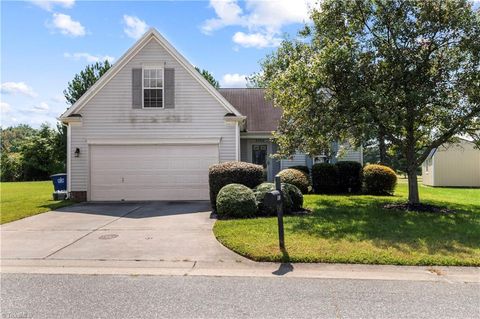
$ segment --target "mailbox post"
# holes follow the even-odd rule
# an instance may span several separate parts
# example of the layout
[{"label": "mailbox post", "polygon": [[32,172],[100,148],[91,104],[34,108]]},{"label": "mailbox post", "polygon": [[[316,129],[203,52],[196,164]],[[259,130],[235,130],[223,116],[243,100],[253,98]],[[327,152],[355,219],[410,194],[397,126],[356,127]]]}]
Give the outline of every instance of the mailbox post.
[{"label": "mailbox post", "polygon": [[281,179],[279,175],[275,176],[275,187],[278,192],[279,192],[279,196],[277,198],[277,213],[278,225],[279,241],[279,245],[280,249],[284,250],[285,249],[284,236],[283,213],[283,205],[282,196],[281,183]]},{"label": "mailbox post", "polygon": [[267,193],[264,200],[266,205],[270,207],[275,207],[277,212],[278,226],[279,242],[279,246],[281,250],[285,250],[284,236],[283,213],[283,203],[282,196],[281,181],[280,176],[275,176],[275,190]]}]

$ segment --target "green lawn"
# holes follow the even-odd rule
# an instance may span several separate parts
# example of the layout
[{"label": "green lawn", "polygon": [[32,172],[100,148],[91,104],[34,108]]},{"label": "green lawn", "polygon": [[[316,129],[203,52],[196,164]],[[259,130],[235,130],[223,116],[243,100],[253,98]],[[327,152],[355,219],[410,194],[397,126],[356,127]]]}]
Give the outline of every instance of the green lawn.
[{"label": "green lawn", "polygon": [[53,186],[51,181],[43,181],[39,182],[8,182],[0,183],[0,188],[1,196],[0,201],[1,215],[0,222],[1,224],[9,222],[55,209],[65,206],[70,205],[72,201],[54,201],[52,198]]},{"label": "green lawn", "polygon": [[480,189],[435,188],[420,186],[420,195],[422,201],[456,210],[457,214],[439,215],[428,213],[406,212],[386,210],[381,207],[387,202],[406,201],[407,187],[405,180],[400,180],[395,196],[391,197],[378,197],[362,195],[348,196],[320,195],[305,195],[305,206],[313,211],[313,215],[304,217],[296,216],[285,216],[285,230],[286,252],[282,253],[278,250],[277,223],[276,218],[265,218],[217,221],[214,227],[214,232],[218,240],[227,247],[246,257],[259,261],[324,262],[382,264],[417,265],[459,265],[480,266]]}]

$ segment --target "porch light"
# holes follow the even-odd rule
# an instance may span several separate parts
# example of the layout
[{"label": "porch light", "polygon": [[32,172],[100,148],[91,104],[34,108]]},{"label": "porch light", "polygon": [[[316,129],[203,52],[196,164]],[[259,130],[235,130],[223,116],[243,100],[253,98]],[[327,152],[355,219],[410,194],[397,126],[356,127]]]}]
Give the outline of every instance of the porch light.
[{"label": "porch light", "polygon": [[74,151],[75,157],[79,157],[80,155],[80,149],[78,148],[76,148],[75,153]]}]

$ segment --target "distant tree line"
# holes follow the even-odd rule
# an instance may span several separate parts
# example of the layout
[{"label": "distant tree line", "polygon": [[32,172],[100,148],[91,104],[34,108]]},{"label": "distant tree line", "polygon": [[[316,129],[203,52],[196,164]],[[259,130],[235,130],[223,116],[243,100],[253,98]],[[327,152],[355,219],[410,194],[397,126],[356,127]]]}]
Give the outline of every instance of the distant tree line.
[{"label": "distant tree line", "polygon": [[27,125],[23,124],[13,127],[9,127],[5,129],[1,129],[1,160],[0,179],[2,182],[21,181],[47,180],[51,174],[66,172],[66,128],[59,123],[56,128],[52,128],[47,124],[43,124],[39,129],[35,129]]}]

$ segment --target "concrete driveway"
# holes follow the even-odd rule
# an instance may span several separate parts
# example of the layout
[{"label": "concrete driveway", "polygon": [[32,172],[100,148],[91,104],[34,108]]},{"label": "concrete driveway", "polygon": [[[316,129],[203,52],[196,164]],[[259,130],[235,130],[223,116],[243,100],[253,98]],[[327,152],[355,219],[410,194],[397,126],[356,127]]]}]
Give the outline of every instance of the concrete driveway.
[{"label": "concrete driveway", "polygon": [[146,261],[200,261],[215,262],[244,260],[243,258],[222,246],[215,238],[212,231],[214,220],[210,218],[209,202],[199,201],[185,202],[107,203],[88,203],[78,204],[61,209],[34,216],[0,226],[1,230],[1,259],[85,260]]}]

